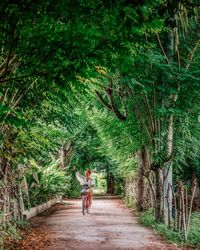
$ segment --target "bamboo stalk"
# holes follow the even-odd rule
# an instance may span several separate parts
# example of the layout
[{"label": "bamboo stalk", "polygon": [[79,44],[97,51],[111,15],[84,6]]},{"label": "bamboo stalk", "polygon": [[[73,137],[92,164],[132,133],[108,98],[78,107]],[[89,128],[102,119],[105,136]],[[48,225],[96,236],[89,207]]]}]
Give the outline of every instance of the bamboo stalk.
[{"label": "bamboo stalk", "polygon": [[187,224],[187,233],[189,232],[190,218],[191,220],[192,207],[195,193],[197,185],[197,181],[196,177],[193,177],[192,184],[192,194],[190,202],[189,209]]},{"label": "bamboo stalk", "polygon": [[187,241],[187,236],[186,225],[186,221],[185,208],[184,193],[183,183],[182,185],[181,183],[181,193],[182,207],[182,219],[183,229],[182,227],[185,241]]},{"label": "bamboo stalk", "polygon": [[188,194],[187,185],[185,188],[185,215],[186,227],[186,231],[187,233],[187,229],[188,215]]},{"label": "bamboo stalk", "polygon": [[167,199],[168,213],[168,227],[171,228],[171,218],[170,214],[171,214],[169,202],[169,196],[170,188],[170,184],[168,184],[167,193],[167,198],[165,199]]},{"label": "bamboo stalk", "polygon": [[176,196],[173,188],[171,184],[170,186],[172,191],[172,195],[174,199],[174,232],[176,229],[176,223],[177,211],[177,207]]},{"label": "bamboo stalk", "polygon": [[177,198],[178,204],[178,209],[177,224],[177,230],[180,231],[181,227],[181,202],[180,189],[180,185],[179,183],[177,194],[178,192],[178,200]]}]

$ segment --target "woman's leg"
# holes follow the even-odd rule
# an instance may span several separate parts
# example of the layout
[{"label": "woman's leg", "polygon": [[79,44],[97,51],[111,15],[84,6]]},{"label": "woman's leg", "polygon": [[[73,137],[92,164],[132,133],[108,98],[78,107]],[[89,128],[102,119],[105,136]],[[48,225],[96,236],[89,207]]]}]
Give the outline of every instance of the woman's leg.
[{"label": "woman's leg", "polygon": [[89,204],[88,200],[88,196],[87,194],[86,201],[86,209],[88,209],[88,204]]},{"label": "woman's leg", "polygon": [[92,190],[90,190],[89,193],[89,206],[93,205],[92,204]]}]

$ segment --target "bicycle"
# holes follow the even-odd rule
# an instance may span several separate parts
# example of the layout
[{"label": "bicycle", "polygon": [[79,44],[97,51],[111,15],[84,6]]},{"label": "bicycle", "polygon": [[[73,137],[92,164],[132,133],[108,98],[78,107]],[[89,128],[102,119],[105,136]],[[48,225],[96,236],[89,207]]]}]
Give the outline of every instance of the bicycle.
[{"label": "bicycle", "polygon": [[82,212],[84,216],[86,212],[89,214],[90,209],[89,192],[88,193],[89,186],[87,184],[84,184],[82,187],[84,188],[81,190],[82,202]]}]

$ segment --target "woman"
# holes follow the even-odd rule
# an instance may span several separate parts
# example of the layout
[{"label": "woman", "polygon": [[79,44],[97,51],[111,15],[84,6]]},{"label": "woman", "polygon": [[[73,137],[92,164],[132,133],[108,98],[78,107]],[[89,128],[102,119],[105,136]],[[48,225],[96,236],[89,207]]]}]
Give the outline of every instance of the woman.
[{"label": "woman", "polygon": [[94,185],[93,180],[91,176],[91,170],[86,170],[85,172],[85,176],[82,175],[78,172],[80,171],[76,171],[76,167],[74,165],[74,169],[76,172],[76,177],[79,182],[81,186],[85,186],[86,184],[87,188],[87,194],[86,205],[86,209],[89,209],[91,207],[92,201],[92,188]]}]

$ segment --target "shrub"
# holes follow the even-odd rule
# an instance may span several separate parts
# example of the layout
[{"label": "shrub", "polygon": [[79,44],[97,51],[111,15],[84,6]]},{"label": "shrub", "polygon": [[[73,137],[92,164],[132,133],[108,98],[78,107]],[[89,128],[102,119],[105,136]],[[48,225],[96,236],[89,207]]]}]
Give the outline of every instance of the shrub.
[{"label": "shrub", "polygon": [[65,195],[69,189],[69,177],[66,172],[67,171],[58,167],[59,163],[57,160],[56,162],[52,162],[50,165],[42,167],[43,166],[39,166],[34,163],[34,167],[33,167],[28,171],[26,176],[29,188],[29,192],[30,204],[31,206],[35,206],[43,203],[48,201],[48,200],[57,196]]},{"label": "shrub", "polygon": [[[155,221],[155,217],[153,215],[152,210],[148,210],[143,213],[140,214],[139,219],[140,222],[145,225],[152,228],[159,233],[164,236],[168,240],[171,242],[182,244],[185,243],[184,240],[182,233],[174,231],[171,229],[170,229],[163,224],[162,223],[158,223]],[[191,221],[189,231],[187,244],[191,246],[196,246],[200,244],[200,213],[198,212],[194,212],[191,217]]]}]

